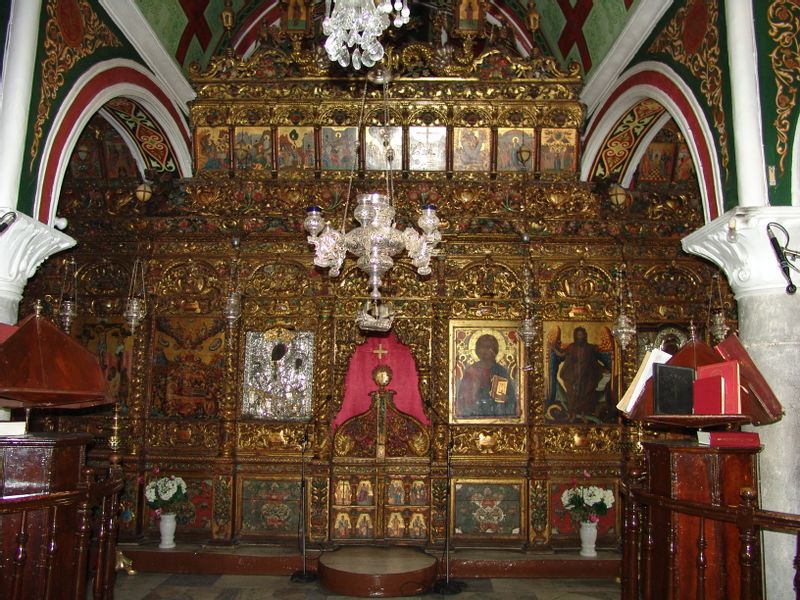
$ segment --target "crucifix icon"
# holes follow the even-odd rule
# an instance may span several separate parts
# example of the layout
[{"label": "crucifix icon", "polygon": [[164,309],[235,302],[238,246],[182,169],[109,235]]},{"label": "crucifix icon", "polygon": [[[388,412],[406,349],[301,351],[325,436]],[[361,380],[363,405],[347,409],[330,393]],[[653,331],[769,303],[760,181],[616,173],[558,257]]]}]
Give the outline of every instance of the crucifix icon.
[{"label": "crucifix icon", "polygon": [[377,355],[379,360],[383,360],[384,355],[388,354],[388,349],[384,348],[382,344],[380,342],[376,348],[372,350],[372,353]]}]

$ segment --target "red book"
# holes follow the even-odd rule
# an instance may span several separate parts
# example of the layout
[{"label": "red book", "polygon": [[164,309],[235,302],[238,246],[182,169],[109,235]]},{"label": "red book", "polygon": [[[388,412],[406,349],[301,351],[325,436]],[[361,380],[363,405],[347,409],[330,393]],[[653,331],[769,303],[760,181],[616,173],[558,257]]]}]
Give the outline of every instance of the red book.
[{"label": "red book", "polygon": [[735,360],[730,360],[721,362],[698,366],[696,370],[697,379],[704,379],[710,377],[722,377],[724,381],[724,389],[722,410],[720,414],[741,414],[742,410],[741,404],[740,385],[739,363]]},{"label": "red book", "polygon": [[693,414],[714,415],[723,414],[723,405],[725,394],[725,384],[724,379],[720,374],[697,379],[693,383]]},{"label": "red book", "polygon": [[761,446],[758,432],[713,431],[711,432],[697,431],[698,444],[714,447],[758,448]]}]

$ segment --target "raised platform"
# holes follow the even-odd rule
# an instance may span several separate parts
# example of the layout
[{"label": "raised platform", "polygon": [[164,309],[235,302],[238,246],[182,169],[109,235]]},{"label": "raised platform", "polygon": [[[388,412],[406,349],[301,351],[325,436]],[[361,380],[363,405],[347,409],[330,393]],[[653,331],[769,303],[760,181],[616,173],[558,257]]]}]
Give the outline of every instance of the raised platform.
[{"label": "raised platform", "polygon": [[[140,543],[120,543],[118,547],[133,563],[135,570],[146,572],[237,574],[246,575],[289,575],[303,568],[302,556],[296,548],[282,546],[248,545],[223,546],[179,543],[175,549],[159,550],[157,540]],[[621,572],[621,553],[600,550],[595,558],[582,558],[575,549],[538,552],[507,549],[459,549],[450,553],[450,578],[465,580],[487,578],[580,578],[617,579]],[[396,550],[417,553],[427,561],[432,559],[436,566],[436,578],[444,578],[444,557],[440,548],[426,550],[404,547],[354,546],[328,550],[308,549],[306,569],[322,574],[321,563],[329,558],[346,557],[345,551],[365,550],[374,556],[379,552]],[[336,562],[331,562],[330,569],[337,570]]]},{"label": "raised platform", "polygon": [[397,547],[387,548],[361,547],[350,547],[323,554],[319,559],[318,573],[320,584],[328,590],[341,595],[361,597],[398,597],[422,594],[432,588],[436,580],[437,572],[437,562],[436,558],[418,549]]}]

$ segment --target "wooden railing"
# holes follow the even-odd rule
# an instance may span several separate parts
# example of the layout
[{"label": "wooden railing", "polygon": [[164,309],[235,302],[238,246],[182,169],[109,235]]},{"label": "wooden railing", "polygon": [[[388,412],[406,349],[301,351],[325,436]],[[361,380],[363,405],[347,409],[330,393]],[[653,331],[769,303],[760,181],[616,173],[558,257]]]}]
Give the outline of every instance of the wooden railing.
[{"label": "wooden railing", "polygon": [[739,506],[722,506],[677,500],[648,492],[642,484],[642,472],[632,471],[620,488],[624,499],[623,522],[622,600],[653,600],[673,597],[669,589],[653,591],[654,568],[667,569],[666,582],[675,581],[674,563],[655,565],[652,559],[655,544],[651,516],[654,510],[666,511],[671,514],[690,515],[698,518],[697,539],[677,539],[674,531],[660,543],[672,544],[668,554],[673,555],[677,544],[692,545],[695,553],[695,600],[704,600],[707,595],[706,577],[709,559],[708,554],[707,524],[714,523],[728,524],[738,530],[738,581],[727,581],[727,591],[723,590],[720,597],[744,600],[758,600],[762,599],[760,552],[760,538],[763,531],[772,531],[796,535],[796,551],[793,561],[795,572],[793,582],[796,600],[800,600],[800,516],[758,509],[756,491],[749,487],[741,488]]},{"label": "wooden railing", "polygon": [[92,593],[94,600],[112,600],[114,583],[119,501],[119,494],[123,486],[122,472],[118,466],[113,465],[101,480],[93,469],[85,468],[75,489],[58,492],[0,497],[0,520],[4,538],[0,543],[0,598],[7,600],[26,600],[30,598],[85,600],[87,596],[87,584],[90,574],[94,575]]}]

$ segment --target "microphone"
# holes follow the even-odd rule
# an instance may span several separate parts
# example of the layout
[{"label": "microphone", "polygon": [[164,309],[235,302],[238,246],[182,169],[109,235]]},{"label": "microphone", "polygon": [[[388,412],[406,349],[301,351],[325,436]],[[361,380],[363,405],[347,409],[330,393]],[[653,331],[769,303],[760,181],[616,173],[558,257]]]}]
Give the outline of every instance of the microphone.
[{"label": "microphone", "polygon": [[783,274],[788,283],[786,289],[786,293],[791,295],[797,291],[797,287],[793,283],[791,279],[790,269],[788,260],[784,251],[769,225],[767,225],[767,233],[771,245],[778,261]]}]

